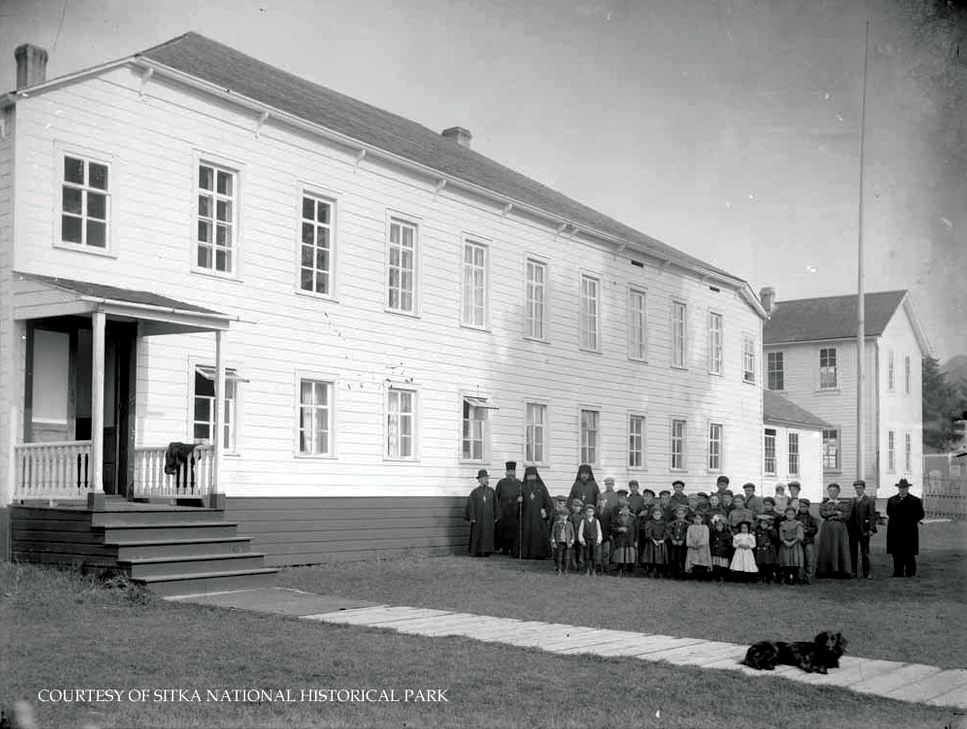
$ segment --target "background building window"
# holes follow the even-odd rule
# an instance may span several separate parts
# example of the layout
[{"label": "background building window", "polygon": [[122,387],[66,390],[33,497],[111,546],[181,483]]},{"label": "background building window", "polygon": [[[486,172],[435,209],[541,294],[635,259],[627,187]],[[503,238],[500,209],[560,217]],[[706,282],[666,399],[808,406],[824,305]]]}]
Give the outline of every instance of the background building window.
[{"label": "background building window", "polygon": [[708,470],[715,471],[720,471],[722,467],[723,429],[722,424],[714,423],[709,423],[708,446]]},{"label": "background building window", "polygon": [[723,368],[723,318],[721,314],[714,312],[709,312],[709,340],[708,344],[709,372],[713,374],[722,374]]},{"label": "background building window", "polygon": [[910,433],[905,433],[905,473],[909,474],[912,470],[912,438]]},{"label": "background building window", "polygon": [[744,334],[743,339],[743,381],[749,383],[754,383],[756,380],[756,359],[755,338]]},{"label": "background building window", "polygon": [[307,455],[331,455],[331,410],[332,383],[303,379],[300,382],[299,427],[299,453]]},{"label": "background building window", "polygon": [[823,447],[823,467],[824,471],[833,471],[835,472],[840,470],[840,463],[838,429],[823,429],[822,433]]},{"label": "background building window", "polygon": [[764,472],[773,476],[776,472],[776,429],[766,428],[764,438]]},{"label": "background building window", "polygon": [[790,475],[799,475],[800,471],[799,433],[788,433],[788,471]]},{"label": "background building window", "polygon": [[645,441],[645,417],[638,415],[629,415],[628,442],[628,466],[631,468],[644,468]]},{"label": "background building window", "polygon": [[323,294],[331,294],[332,254],[332,203],[306,194],[302,198],[300,261],[300,290]]},{"label": "background building window", "polygon": [[820,351],[820,389],[833,389],[837,388],[837,379],[836,348],[822,348]]},{"label": "background building window", "polygon": [[684,470],[685,466],[685,442],[686,420],[671,419],[670,438],[670,468],[673,470]]},{"label": "background building window", "polygon": [[905,356],[904,361],[905,394],[911,394],[911,360],[909,356]]},{"label": "background building window", "polygon": [[107,248],[107,228],[109,203],[108,182],[108,165],[77,157],[65,155],[63,172],[61,222],[61,241],[103,249]]},{"label": "background building window", "polygon": [[778,391],[784,390],[784,358],[782,352],[771,352],[767,354],[767,385],[769,390]]},{"label": "background building window", "polygon": [[581,410],[580,417],[581,443],[581,463],[589,464],[593,465],[597,463],[598,448],[599,442],[599,412],[592,410]]},{"label": "background building window", "polygon": [[895,364],[893,351],[888,352],[887,367],[887,387],[888,391],[893,392],[895,389]]},{"label": "background building window", "polygon": [[888,438],[887,457],[887,471],[890,473],[895,473],[896,467],[896,442],[895,431],[891,430],[887,434]]},{"label": "background building window", "polygon": [[545,462],[545,437],[547,406],[539,403],[526,403],[526,412],[525,457],[528,462],[538,464]]}]

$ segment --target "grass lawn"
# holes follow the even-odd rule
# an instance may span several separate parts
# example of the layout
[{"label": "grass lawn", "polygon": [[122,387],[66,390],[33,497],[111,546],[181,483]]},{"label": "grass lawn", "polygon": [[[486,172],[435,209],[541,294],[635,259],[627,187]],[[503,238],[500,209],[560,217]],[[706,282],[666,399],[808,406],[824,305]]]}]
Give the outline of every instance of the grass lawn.
[{"label": "grass lawn", "polygon": [[[39,727],[63,729],[86,727],[464,727],[570,726],[711,727],[943,727],[950,711],[853,694],[842,689],[810,687],[770,676],[750,679],[730,671],[713,671],[622,659],[564,656],[458,638],[423,638],[382,631],[162,601],[120,584],[112,588],[73,573],[2,563],[0,701],[4,709],[20,698],[35,704]],[[756,610],[770,635],[829,626],[817,609],[853,639],[851,653],[937,663],[922,642],[943,644],[929,635],[947,633],[948,642],[963,641],[963,631],[950,616],[964,607],[964,527],[948,527],[949,536],[923,554],[923,580],[825,584],[796,588],[695,584],[612,578],[555,578],[544,565],[456,557],[392,559],[288,570],[279,582],[327,594],[621,628],[650,629],[686,634],[740,641],[755,636]],[[405,691],[445,690],[446,702],[298,701],[310,689],[378,689],[402,699]],[[42,689],[113,689],[121,692],[121,701],[37,702]],[[293,701],[224,700],[224,690],[280,691]],[[906,642],[855,636],[902,629],[920,635],[921,648],[914,653],[915,636]],[[574,600],[574,588],[592,583],[602,589],[597,598]],[[773,604],[796,615],[778,614],[766,599],[775,594]],[[916,614],[913,608],[929,589],[929,596]],[[206,700],[208,689],[223,700]],[[945,573],[946,585],[933,574]]]}]

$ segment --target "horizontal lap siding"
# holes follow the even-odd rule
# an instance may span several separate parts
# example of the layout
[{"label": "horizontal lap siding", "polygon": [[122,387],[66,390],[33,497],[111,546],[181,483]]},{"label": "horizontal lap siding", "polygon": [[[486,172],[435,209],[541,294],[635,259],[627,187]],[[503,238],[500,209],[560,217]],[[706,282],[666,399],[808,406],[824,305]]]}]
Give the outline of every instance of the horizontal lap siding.
[{"label": "horizontal lap siding", "polygon": [[[741,383],[741,334],[748,331],[761,343],[760,320],[733,291],[711,292],[707,284],[642,257],[643,269],[582,236],[556,236],[553,227],[447,188],[435,194],[433,180],[416,179],[368,157],[354,170],[351,152],[268,121],[255,139],[255,114],[227,107],[152,79],[139,101],[136,78],[121,70],[31,100],[32,138],[25,144],[40,166],[28,195],[43,199],[55,192],[53,139],[72,138],[79,148],[114,154],[114,259],[47,247],[55,227],[50,205],[30,206],[29,233],[22,236],[25,268],[50,275],[65,275],[159,293],[238,317],[223,339],[225,364],[243,376],[238,409],[238,454],[224,457],[222,487],[231,497],[327,495],[464,496],[480,463],[460,462],[460,394],[484,394],[500,409],[491,412],[490,452],[484,465],[497,471],[505,458],[523,459],[525,400],[548,402],[548,459],[541,471],[553,494],[568,491],[579,461],[578,411],[583,405],[601,409],[599,472],[659,489],[669,484],[669,418],[688,420],[685,478],[691,491],[709,487],[717,476],[705,467],[708,422],[725,425],[724,472],[747,481],[761,473],[761,361],[755,386]],[[191,363],[214,364],[213,335],[147,337],[138,348],[138,445],[160,445],[191,437]],[[241,167],[238,280],[191,273],[194,152]],[[299,194],[303,186],[336,199],[335,301],[296,294]],[[384,312],[387,211],[420,223],[419,318]],[[297,373],[335,382],[334,458],[296,458]],[[489,330],[459,327],[462,244],[464,233],[489,245]],[[417,462],[383,460],[386,387],[412,386],[418,390]],[[548,261],[548,342],[523,339],[525,261],[532,254]],[[601,354],[578,351],[579,282],[582,271],[596,276],[601,284]],[[629,284],[647,291],[648,363],[627,359],[626,310]],[[689,304],[688,369],[670,368],[670,308],[673,297]],[[707,321],[709,306],[725,316],[724,377],[707,374]],[[625,467],[628,411],[646,415],[646,469],[630,471]]]},{"label": "horizontal lap siding", "polygon": [[266,564],[271,566],[309,564],[336,558],[363,558],[399,552],[408,549],[436,552],[465,552],[469,536],[468,523],[463,519],[465,499],[457,497],[303,498],[235,498],[229,497],[224,519],[239,524],[239,533],[252,538],[252,550],[266,553]]}]

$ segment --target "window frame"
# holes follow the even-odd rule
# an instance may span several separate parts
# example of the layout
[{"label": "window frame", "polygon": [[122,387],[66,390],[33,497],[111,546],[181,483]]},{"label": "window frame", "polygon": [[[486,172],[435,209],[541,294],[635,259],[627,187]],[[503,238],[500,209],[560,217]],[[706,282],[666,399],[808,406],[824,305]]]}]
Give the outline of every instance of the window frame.
[{"label": "window frame", "polygon": [[[384,310],[390,313],[419,318],[421,310],[420,280],[421,270],[421,236],[422,220],[418,217],[387,210],[385,238],[385,271],[383,280]],[[409,308],[392,305],[392,296],[394,289],[392,285],[392,274],[395,268],[400,271],[401,282],[397,289],[401,304],[405,293],[402,284],[402,278],[405,270],[402,265],[394,266],[392,261],[394,244],[392,239],[394,226],[399,226],[401,233],[405,229],[412,229],[412,263],[410,270],[411,288],[409,292],[411,302]],[[404,247],[401,242],[400,251]]]},{"label": "window frame", "polygon": [[[833,391],[838,389],[838,359],[836,347],[821,347],[819,350],[819,389],[823,391]],[[831,353],[832,364],[830,364],[830,355],[827,353]],[[833,378],[830,384],[830,374]],[[824,352],[826,364],[824,366]]]},{"label": "window frame", "polygon": [[904,472],[910,474],[912,470],[912,436],[910,432],[904,432],[904,459],[905,467]]},{"label": "window frame", "polygon": [[[767,375],[767,388],[771,391],[781,392],[785,390],[784,384],[784,352],[780,351],[766,353]],[[776,383],[780,387],[773,387]]]},{"label": "window frame", "polygon": [[[713,422],[708,422],[707,437],[706,468],[709,473],[717,473],[723,471],[724,453],[724,424],[719,422]],[[717,429],[717,438],[714,436]]]},{"label": "window frame", "polygon": [[[724,376],[724,316],[720,311],[710,310],[708,318],[708,373],[720,376]],[[716,321],[719,323],[717,328],[712,325]]]},{"label": "window frame", "polygon": [[905,355],[904,360],[904,364],[905,370],[904,374],[905,380],[905,394],[911,394],[912,370],[912,363],[910,355]]},{"label": "window frame", "polygon": [[[194,154],[193,161],[191,233],[191,268],[192,272],[224,279],[239,279],[241,269],[242,235],[241,214],[243,181],[243,166],[214,154],[199,151]],[[232,207],[231,222],[232,238],[230,246],[221,246],[230,252],[231,266],[229,270],[220,270],[216,268],[217,255],[218,201],[217,185],[219,172],[228,173],[233,181]],[[199,253],[202,241],[198,240],[199,227],[203,219],[200,202],[203,191],[212,193],[212,215],[204,216],[212,222],[212,240],[210,246],[211,266],[199,265]],[[201,167],[210,167],[213,172],[213,189],[209,191],[201,188]]]},{"label": "window frame", "polygon": [[[600,463],[599,459],[601,448],[601,409],[591,406],[581,406],[578,413],[579,423],[579,451],[580,463],[594,466]],[[586,428],[587,419],[594,419],[594,429]]]},{"label": "window frame", "polygon": [[778,432],[778,428],[764,428],[763,439],[763,474],[773,476],[777,474],[778,461],[777,456]]},{"label": "window frame", "polygon": [[892,474],[896,473],[896,430],[887,430],[887,465],[886,472]]},{"label": "window frame", "polygon": [[[524,299],[525,322],[524,339],[544,342],[548,342],[548,324],[547,320],[548,302],[548,277],[549,265],[547,261],[529,254],[525,259],[524,280],[525,278]],[[535,271],[540,270],[542,277],[540,283],[531,277],[532,266]],[[531,293],[537,290],[541,292],[540,302]],[[539,319],[533,315],[539,308]],[[539,327],[540,332],[535,330]]]},{"label": "window frame", "polygon": [[[639,412],[629,412],[626,420],[627,426],[627,452],[626,463],[629,470],[642,471],[647,470],[647,416]],[[635,424],[638,424],[638,432],[635,432]],[[636,439],[638,448],[634,447]],[[634,461],[637,454],[637,462]]]},{"label": "window frame", "polygon": [[757,361],[756,352],[757,340],[755,336],[744,332],[742,336],[742,380],[745,384],[755,385],[757,381]]},{"label": "window frame", "polygon": [[[189,418],[191,438],[194,443],[200,441],[210,445],[214,445],[211,434],[215,426],[214,402],[215,366],[193,361],[190,362],[191,384],[189,403]],[[221,450],[224,455],[238,455],[239,411],[239,384],[248,382],[238,374],[238,370],[233,367],[225,367],[225,395],[223,400],[226,411],[223,415],[223,427],[229,443],[222,442]],[[196,411],[198,398],[196,380],[199,376],[212,383],[213,394],[203,396],[206,400],[210,400],[209,419],[205,424],[208,428],[208,437],[196,436],[196,427],[202,423],[196,417]],[[230,385],[232,390],[232,396],[228,397]]]},{"label": "window frame", "polygon": [[[393,462],[419,462],[418,418],[419,414],[419,389],[391,382],[386,388],[384,397],[383,440],[382,452],[384,461]],[[392,421],[393,416],[403,417],[404,413],[401,411],[394,413],[392,407],[392,397],[394,393],[409,396],[411,401],[411,409],[406,415],[410,422],[410,453],[405,455],[391,453]],[[402,436],[398,433],[397,442]]]},{"label": "window frame", "polygon": [[[490,444],[491,428],[489,411],[499,409],[490,402],[490,398],[477,394],[463,394],[460,398],[460,418],[461,426],[458,462],[478,464],[487,462],[490,457]],[[479,438],[471,437],[468,442],[467,422],[480,424]],[[483,416],[468,421],[466,412],[469,407],[471,414],[479,414]],[[477,457],[473,452],[472,444],[477,442],[480,444],[480,453]],[[471,453],[467,455],[467,443],[471,443]]]},{"label": "window frame", "polygon": [[[336,381],[332,378],[323,377],[310,373],[296,371],[295,386],[294,408],[295,414],[294,423],[295,427],[294,454],[297,458],[314,459],[330,459],[336,457],[335,440]],[[327,440],[328,449],[324,452],[318,452],[303,450],[303,411],[307,404],[302,402],[302,388],[305,383],[313,385],[325,385],[328,389],[328,401],[325,407],[326,412]],[[310,407],[317,407],[316,403],[310,403]]]},{"label": "window frame", "polygon": [[[117,171],[114,164],[115,156],[84,149],[73,145],[55,143],[55,150],[54,200],[58,201],[56,205],[53,242],[54,246],[62,249],[115,258],[114,243],[115,239],[114,222],[114,199]],[[90,218],[88,201],[91,194],[104,195],[104,246],[91,245],[88,241],[88,223],[99,220]],[[84,168],[84,183],[69,182],[66,178],[65,169],[68,157],[83,162]],[[67,188],[81,191],[81,213],[65,213],[64,204],[64,193]],[[65,215],[81,221],[81,242],[64,239],[64,221]],[[89,184],[91,163],[106,168],[107,181],[105,189],[94,187]]]},{"label": "window frame", "polygon": [[887,357],[887,391],[892,392],[896,392],[896,382],[895,359],[894,350],[889,350]]},{"label": "window frame", "polygon": [[[831,428],[823,428],[821,432],[821,460],[824,473],[841,473],[842,463],[841,455],[842,451],[841,438],[841,430],[838,426]],[[829,442],[835,442],[835,451],[833,454],[833,464],[829,466],[830,453],[828,447]],[[832,433],[835,437],[831,438],[827,437],[827,433]]]},{"label": "window frame", "polygon": [[788,475],[800,476],[801,460],[801,452],[799,446],[799,433],[787,432]]},{"label": "window frame", "polygon": [[[549,426],[549,409],[547,401],[533,400],[525,400],[524,425],[524,433],[525,461],[537,465],[544,465],[548,463],[547,437]],[[540,412],[542,416],[542,423],[531,422],[532,412]],[[540,436],[539,445],[541,458],[536,458],[537,450],[537,438],[532,436],[539,432]]]},{"label": "window frame", "polygon": [[[628,290],[628,303],[627,307],[628,325],[628,358],[634,361],[643,362],[648,362],[648,326],[647,303],[647,290],[636,286],[630,286]],[[641,306],[636,306],[639,301]]]},{"label": "window frame", "polygon": [[[462,236],[461,256],[461,300],[460,323],[462,327],[485,330],[489,328],[490,247],[489,243],[477,236],[466,235]],[[468,272],[467,249],[482,252],[483,262],[478,266],[475,260],[469,264],[472,268]],[[468,288],[468,273],[480,275],[479,285],[475,280],[473,288]],[[468,320],[468,308],[472,309],[475,315],[479,311],[480,321]],[[472,292],[472,300],[467,299]]]},{"label": "window frame", "polygon": [[[590,273],[581,272],[579,286],[579,350],[599,354],[602,350],[602,326],[601,305],[602,301],[601,290],[601,278]],[[587,293],[587,284],[593,284],[594,292],[593,296]],[[593,323],[593,331],[589,328]]]},{"label": "window frame", "polygon": [[[300,185],[297,194],[299,204],[296,213],[295,252],[295,290],[297,294],[325,300],[335,300],[337,284],[337,238],[340,226],[339,222],[340,208],[337,196],[333,193],[311,185]],[[315,285],[318,258],[315,252],[317,247],[314,241],[313,248],[314,253],[312,269],[314,286],[311,290],[303,287],[302,274],[306,267],[303,263],[302,254],[306,244],[303,238],[303,230],[307,220],[304,215],[304,205],[307,198],[317,203],[325,203],[329,208],[328,237],[328,269],[326,273],[328,280],[328,290],[324,292],[317,291]]]},{"label": "window frame", "polygon": [[[679,418],[671,417],[669,420],[669,471],[676,473],[687,471],[687,430],[688,422],[686,418]],[[678,424],[681,424],[681,433],[677,435],[675,431]],[[680,463],[676,466],[676,455],[680,459]],[[680,443],[680,448],[676,451],[676,442]]]},{"label": "window frame", "polygon": [[[677,369],[688,369],[688,303],[679,299],[672,299],[670,309],[670,337],[671,361],[670,366]],[[681,317],[676,316],[681,311]]]}]

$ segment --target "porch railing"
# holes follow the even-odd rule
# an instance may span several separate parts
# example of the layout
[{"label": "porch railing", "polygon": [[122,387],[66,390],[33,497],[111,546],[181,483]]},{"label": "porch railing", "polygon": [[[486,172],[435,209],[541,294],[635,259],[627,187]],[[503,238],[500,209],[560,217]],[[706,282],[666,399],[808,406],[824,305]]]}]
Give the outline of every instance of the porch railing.
[{"label": "porch railing", "polygon": [[165,474],[167,447],[140,447],[134,449],[134,496],[140,498],[152,497],[169,498],[206,496],[214,491],[214,447],[210,445],[197,445],[182,461],[173,464],[175,472],[171,474]]},{"label": "porch railing", "polygon": [[14,449],[16,474],[13,496],[15,500],[30,499],[85,499],[90,486],[91,441],[65,441],[63,442],[33,443],[16,445]]}]

